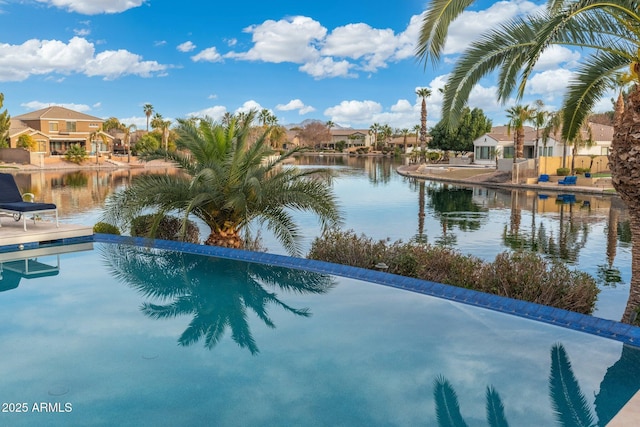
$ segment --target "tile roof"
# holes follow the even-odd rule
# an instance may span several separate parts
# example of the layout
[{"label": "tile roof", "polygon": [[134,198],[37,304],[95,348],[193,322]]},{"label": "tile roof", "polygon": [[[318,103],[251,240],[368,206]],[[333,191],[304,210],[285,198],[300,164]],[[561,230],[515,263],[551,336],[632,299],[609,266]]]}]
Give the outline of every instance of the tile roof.
[{"label": "tile roof", "polygon": [[43,119],[56,120],[75,120],[98,121],[103,122],[103,119],[59,106],[51,106],[41,109],[13,117],[14,119],[26,121],[27,120],[39,120]]}]

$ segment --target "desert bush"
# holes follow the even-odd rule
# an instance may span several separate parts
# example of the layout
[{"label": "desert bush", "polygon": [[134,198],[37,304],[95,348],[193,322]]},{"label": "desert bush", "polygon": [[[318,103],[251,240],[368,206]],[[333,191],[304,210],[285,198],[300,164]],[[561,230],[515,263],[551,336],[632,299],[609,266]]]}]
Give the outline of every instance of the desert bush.
[{"label": "desert bush", "polygon": [[150,237],[166,240],[181,241],[196,243],[200,243],[199,229],[193,221],[187,221],[187,230],[184,240],[181,238],[180,231],[182,224],[182,220],[171,216],[165,216],[160,220],[155,233],[152,233],[153,225],[156,219],[156,215],[143,215],[135,218],[132,222],[130,231],[131,236]]},{"label": "desert bush", "polygon": [[93,229],[94,233],[111,234],[115,235],[119,235],[121,234],[119,228],[114,225],[104,222],[97,222],[93,227]]},{"label": "desert bush", "polygon": [[371,269],[375,268],[375,265],[385,260],[386,245],[386,241],[376,241],[363,235],[357,236],[353,230],[345,231],[334,230],[326,233],[322,236],[315,239],[308,255],[308,258],[341,264]]},{"label": "desert bush", "polygon": [[548,262],[536,254],[524,252],[504,253],[498,255],[493,263],[484,265],[480,275],[479,286],[478,290],[564,309],[586,314],[590,314],[594,308],[599,291],[595,279],[586,273],[571,270],[565,265],[558,262]]},{"label": "desert bush", "polygon": [[559,176],[568,176],[570,173],[570,169],[568,168],[557,168],[556,174]]},{"label": "desert bush", "polygon": [[390,242],[386,240],[377,241],[350,231],[333,231],[315,239],[307,258],[371,269],[375,269],[376,264],[383,262],[389,267],[386,272],[480,291],[588,314],[593,311],[599,290],[593,277],[583,272],[569,270],[565,265],[557,262],[548,262],[537,254],[524,252],[502,253],[491,263],[485,262],[475,257],[461,254],[453,249],[416,243]]}]

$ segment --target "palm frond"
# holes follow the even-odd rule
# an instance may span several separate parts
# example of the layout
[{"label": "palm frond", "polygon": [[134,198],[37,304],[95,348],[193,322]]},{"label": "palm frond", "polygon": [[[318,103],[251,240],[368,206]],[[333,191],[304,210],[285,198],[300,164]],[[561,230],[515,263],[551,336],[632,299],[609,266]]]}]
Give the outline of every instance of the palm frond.
[{"label": "palm frond", "polygon": [[425,61],[425,65],[428,58],[430,57],[434,66],[439,60],[445,44],[450,24],[463,13],[466,8],[472,4],[475,0],[432,0],[424,17],[416,51],[416,56],[421,60]]},{"label": "palm frond", "polygon": [[504,411],[504,407],[502,401],[498,392],[491,386],[488,386],[486,393],[486,404],[487,420],[490,427],[508,427],[508,423],[505,416]]},{"label": "palm frond", "polygon": [[567,141],[573,141],[579,133],[580,129],[596,103],[608,89],[612,89],[612,82],[629,64],[628,59],[623,55],[615,54],[611,52],[598,52],[587,59],[576,72],[574,79],[570,82],[569,89],[565,97],[564,106],[562,136]]},{"label": "palm frond", "polygon": [[563,426],[582,427],[590,427],[594,425],[593,415],[582,392],[573,372],[569,359],[564,348],[561,344],[555,344],[551,350],[551,368],[549,380],[550,393],[554,412],[558,423]]},{"label": "palm frond", "polygon": [[436,407],[436,415],[439,427],[463,427],[467,426],[460,412],[457,395],[452,386],[447,379],[439,375],[435,380],[434,387],[434,396]]}]

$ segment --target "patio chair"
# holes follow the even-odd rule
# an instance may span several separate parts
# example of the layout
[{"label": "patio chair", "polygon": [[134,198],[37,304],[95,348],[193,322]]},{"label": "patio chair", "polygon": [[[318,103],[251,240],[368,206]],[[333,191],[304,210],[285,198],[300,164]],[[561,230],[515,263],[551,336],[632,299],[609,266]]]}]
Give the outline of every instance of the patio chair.
[{"label": "patio chair", "polygon": [[[33,201],[35,197],[32,193],[21,194],[13,175],[5,173],[0,173],[0,213],[12,215],[15,221],[19,221],[23,217],[24,226],[24,230],[27,231],[26,218],[27,214],[32,214],[35,222],[35,215],[43,213],[55,213],[56,221],[56,227],[59,227],[57,205],[49,203],[38,203]],[[28,198],[32,201],[25,201],[25,198]]]},{"label": "patio chair", "polygon": [[578,176],[573,175],[575,176],[567,176],[563,179],[559,181],[558,182],[559,185],[576,185]]},{"label": "patio chair", "polygon": [[549,175],[547,174],[541,174],[538,179],[538,182],[549,182]]}]

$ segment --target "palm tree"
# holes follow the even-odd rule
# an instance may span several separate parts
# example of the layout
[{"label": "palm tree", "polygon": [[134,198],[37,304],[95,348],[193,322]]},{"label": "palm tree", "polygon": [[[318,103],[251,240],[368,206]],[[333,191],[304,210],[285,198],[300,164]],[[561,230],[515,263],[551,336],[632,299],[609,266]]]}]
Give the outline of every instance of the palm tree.
[{"label": "palm tree", "polygon": [[154,111],[154,109],[152,105],[148,103],[143,106],[143,110],[146,117],[146,130],[148,133],[149,129],[150,119]]},{"label": "palm tree", "polygon": [[130,140],[131,132],[136,130],[136,126],[133,124],[129,125],[123,124],[121,124],[122,128],[121,128],[124,133],[124,139],[123,144],[124,142],[125,149],[127,152],[127,162],[130,163],[131,158],[130,151],[131,153]]},{"label": "palm tree", "polygon": [[409,133],[410,132],[408,128],[404,128],[400,129],[397,129],[396,132],[401,135],[403,136],[403,152],[406,153],[407,151],[407,141]]},{"label": "palm tree", "polygon": [[[199,218],[211,229],[206,244],[229,247],[243,247],[242,230],[250,226],[254,220],[267,225],[288,252],[299,255],[301,231],[295,220],[296,211],[311,211],[317,215],[323,228],[327,229],[340,224],[340,217],[335,198],[326,180],[316,179],[324,173],[317,170],[299,170],[295,168],[281,168],[282,163],[298,151],[293,151],[274,157],[263,132],[254,143],[250,144],[251,124],[257,112],[251,111],[242,123],[235,116],[228,127],[218,124],[209,118],[202,118],[197,125],[188,120],[178,120],[176,150],[166,154],[184,173],[173,175],[144,175],[139,177],[126,189],[113,195],[105,205],[105,221],[115,224],[121,224],[123,228],[142,212],[151,211],[160,219],[167,213],[180,214],[183,222],[182,235],[186,233],[186,224],[191,216]],[[165,152],[145,156],[145,159],[162,158]]]},{"label": "palm tree", "polygon": [[272,116],[271,112],[266,108],[263,108],[258,115],[258,119],[264,128],[266,126]]},{"label": "palm tree", "polygon": [[427,130],[427,115],[426,100],[431,94],[431,90],[427,88],[418,88],[415,93],[421,98],[421,121],[420,134],[421,150],[426,150]]},{"label": "palm tree", "polygon": [[381,125],[378,123],[374,123],[370,126],[369,131],[369,133],[374,136],[373,141],[373,150],[377,149],[378,143],[378,135],[381,129]]},{"label": "palm tree", "polygon": [[544,108],[544,104],[542,100],[535,100],[535,107],[532,112],[532,116],[530,120],[533,125],[534,125],[536,133],[536,137],[534,150],[534,154],[536,175],[540,175],[539,168],[539,152],[540,132],[545,126],[549,117],[549,113]]},{"label": "palm tree", "polygon": [[[543,135],[542,137],[544,146],[546,147],[546,143],[550,135],[553,135],[553,137],[556,142],[560,142],[558,135],[561,132],[563,119],[564,115],[562,110],[551,113],[548,120],[546,125],[543,129]],[[566,168],[566,150],[567,146],[565,141],[562,141],[563,147],[562,164],[562,168]]]},{"label": "palm tree", "polygon": [[[630,296],[623,320],[627,322],[640,305],[640,156],[636,153],[640,142],[640,117],[635,113],[640,107],[640,18],[637,12],[637,3],[627,0],[604,1],[600,0],[549,0],[545,11],[512,20],[480,36],[458,60],[447,82],[443,104],[443,115],[451,125],[456,123],[473,87],[483,78],[494,71],[499,69],[498,100],[505,101],[516,91],[519,98],[523,96],[528,80],[543,52],[553,46],[583,47],[587,52],[569,84],[563,103],[563,117],[562,136],[565,141],[574,141],[586,119],[596,103],[606,92],[619,86],[618,82],[633,83],[620,120],[614,127],[614,134],[609,159],[613,185],[629,209],[633,240],[632,273]],[[471,4],[473,0],[458,0],[447,2],[432,0],[424,19],[416,53],[423,60],[430,58],[434,63],[440,59],[450,24]]]},{"label": "palm tree", "polygon": [[515,151],[514,160],[524,158],[524,141],[525,137],[524,130],[525,123],[531,120],[534,112],[529,105],[521,106],[523,105],[516,105],[506,110],[509,121],[507,124],[507,133],[510,134],[511,130],[515,130]]}]

